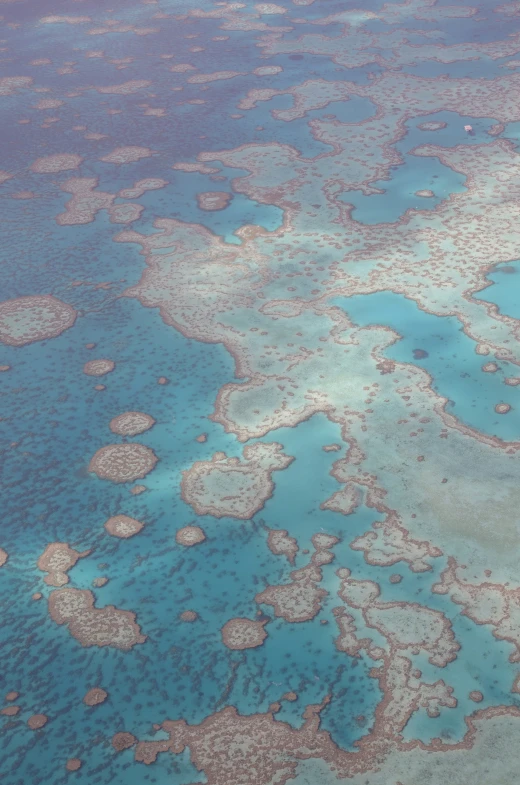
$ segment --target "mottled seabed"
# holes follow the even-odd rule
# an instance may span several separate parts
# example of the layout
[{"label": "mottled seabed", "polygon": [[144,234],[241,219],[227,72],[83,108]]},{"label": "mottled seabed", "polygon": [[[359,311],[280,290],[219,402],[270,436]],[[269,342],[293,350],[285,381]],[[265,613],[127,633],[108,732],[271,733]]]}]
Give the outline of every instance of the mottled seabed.
[{"label": "mottled seabed", "polygon": [[0,541],[0,779],[8,785],[77,783],[87,785],[329,785],[342,780],[357,785],[513,785],[518,779],[520,732],[520,489],[520,239],[520,3],[512,2],[298,0],[276,3],[146,0],[124,3],[0,0],[1,229],[0,341],[2,514]]}]

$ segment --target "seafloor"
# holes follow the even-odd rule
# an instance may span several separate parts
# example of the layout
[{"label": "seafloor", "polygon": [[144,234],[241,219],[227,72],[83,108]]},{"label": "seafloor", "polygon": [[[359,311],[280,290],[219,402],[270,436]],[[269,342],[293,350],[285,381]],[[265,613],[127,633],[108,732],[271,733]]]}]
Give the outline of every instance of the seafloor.
[{"label": "seafloor", "polygon": [[279,0],[281,4],[200,0],[0,0],[1,203],[0,402],[2,497],[0,525],[0,781],[6,785],[334,785],[513,785],[519,782],[520,735],[520,2]]}]

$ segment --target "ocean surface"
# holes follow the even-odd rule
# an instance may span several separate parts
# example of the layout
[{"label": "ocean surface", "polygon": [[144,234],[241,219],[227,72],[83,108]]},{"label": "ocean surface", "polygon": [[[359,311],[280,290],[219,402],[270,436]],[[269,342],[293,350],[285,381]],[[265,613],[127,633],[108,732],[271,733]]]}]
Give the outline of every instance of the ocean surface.
[{"label": "ocean surface", "polygon": [[[1,490],[0,563],[0,779],[8,785],[79,783],[91,785],[330,785],[334,782],[407,785],[451,779],[452,785],[468,785],[467,771],[480,771],[498,737],[513,751],[520,732],[519,496],[520,402],[520,242],[518,238],[520,14],[516,3],[417,1],[399,3],[305,0],[276,4],[167,0],[121,2],[0,0],[1,223],[0,344]],[[94,458],[104,446],[127,444],[148,447],[158,461],[130,477],[114,457],[105,477]],[[141,433],[115,433],[111,421],[125,412],[145,413],[155,422]],[[65,621],[56,609],[60,597],[88,597],[109,616],[76,608]],[[143,524],[133,537],[112,536],[104,523],[121,514]],[[486,769],[486,785],[513,784],[514,759]],[[283,468],[251,458],[275,444],[292,460]],[[250,637],[233,646],[224,629],[234,620],[244,620]],[[271,531],[294,538],[296,550],[276,554]],[[301,593],[264,602],[257,595],[290,585]],[[71,323],[45,317],[56,301],[74,315]],[[204,541],[187,547],[178,532],[197,525]],[[87,362],[109,359],[114,367],[101,376],[89,375]],[[41,558],[52,543],[56,548],[54,584]],[[355,628],[350,643],[340,640],[343,614],[351,615]],[[161,723],[184,720],[194,731],[189,737]],[[143,637],[122,645],[119,622]],[[96,706],[83,699],[95,687],[107,694]],[[62,571],[68,545],[80,558]],[[335,538],[326,548],[315,544],[321,533]],[[226,726],[230,706],[237,711],[236,725]]]}]

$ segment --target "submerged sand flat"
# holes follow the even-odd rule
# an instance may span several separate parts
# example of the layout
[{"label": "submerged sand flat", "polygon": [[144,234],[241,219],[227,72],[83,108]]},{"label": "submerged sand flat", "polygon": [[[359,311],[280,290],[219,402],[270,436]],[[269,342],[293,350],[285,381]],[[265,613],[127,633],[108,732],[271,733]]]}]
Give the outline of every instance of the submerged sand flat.
[{"label": "submerged sand flat", "polygon": [[0,661],[4,688],[0,772],[10,785],[81,778],[86,782],[233,785],[419,785],[513,785],[517,780],[520,727],[520,306],[519,3],[478,2],[293,0],[283,4],[116,0],[110,9],[86,0],[77,8],[0,0],[4,31],[1,44],[2,192],[0,318],[2,481]]}]

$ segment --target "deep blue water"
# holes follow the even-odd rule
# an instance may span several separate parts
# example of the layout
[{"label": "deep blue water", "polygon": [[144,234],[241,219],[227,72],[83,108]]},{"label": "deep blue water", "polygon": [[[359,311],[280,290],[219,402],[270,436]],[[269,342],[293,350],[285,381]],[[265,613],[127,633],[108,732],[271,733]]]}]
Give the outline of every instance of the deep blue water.
[{"label": "deep blue water", "polygon": [[[237,379],[235,362],[222,344],[192,341],[165,323],[158,311],[119,295],[140,280],[146,265],[137,245],[112,242],[122,228],[101,212],[91,224],[60,228],[54,220],[71,196],[58,188],[69,176],[99,177],[99,190],[115,193],[144,177],[162,177],[169,184],[134,200],[145,209],[131,229],[149,235],[158,216],[201,225],[236,249],[238,228],[249,223],[276,233],[284,219],[284,206],[259,202],[233,190],[232,182],[248,172],[216,165],[218,176],[172,170],[175,162],[196,162],[198,154],[271,141],[292,146],[307,160],[331,153],[332,147],[315,140],[308,122],[331,114],[348,127],[376,116],[377,107],[371,99],[352,96],[287,123],[272,116],[294,104],[287,93],[243,111],[236,107],[251,89],[268,88],[285,91],[309,78],[369,85],[382,65],[347,68],[316,54],[262,56],[261,31],[226,31],[220,19],[193,19],[184,25],[174,17],[210,3],[164,1],[159,8],[173,16],[157,22],[161,32],[148,36],[129,34],[87,35],[88,25],[39,24],[45,14],[91,15],[97,23],[112,17],[147,26],[159,6],[113,3],[113,14],[93,0],[34,4],[24,1],[1,6],[6,28],[1,76],[32,76],[33,87],[1,98],[2,168],[15,176],[1,186],[1,301],[50,292],[79,311],[75,326],[58,337],[17,348],[1,344],[0,363],[11,367],[0,379],[2,511],[0,545],[10,556],[0,573],[0,688],[19,692],[20,714],[0,721],[0,775],[8,785],[70,782],[127,785],[206,782],[188,754],[161,755],[152,767],[134,765],[132,749],[115,756],[109,740],[116,731],[128,730],[140,739],[160,739],[152,724],[175,718],[196,724],[228,704],[247,715],[265,711],[289,689],[299,693],[296,703],[285,702],[277,718],[300,728],[304,707],[332,695],[320,722],[339,746],[350,751],[371,726],[383,692],[369,672],[375,663],[364,654],[358,660],[336,650],[337,567],[348,566],[355,577],[379,582],[383,601],[420,602],[443,612],[451,620],[462,651],[446,669],[435,668],[418,655],[415,660],[428,682],[443,678],[454,687],[459,706],[432,720],[422,709],[411,717],[403,737],[427,742],[438,735],[459,742],[466,730],[464,719],[475,709],[467,696],[473,688],[486,694],[481,708],[516,702],[510,691],[516,672],[507,659],[513,647],[492,638],[490,627],[473,625],[447,597],[430,594],[450,554],[431,560],[431,571],[415,574],[402,566],[374,567],[349,545],[382,516],[364,502],[349,517],[320,507],[340,487],[330,470],[348,452],[339,426],[321,412],[293,427],[273,429],[261,441],[279,441],[294,463],[274,475],[274,494],[251,521],[197,515],[180,495],[181,472],[219,452],[241,457],[244,444],[211,418],[219,389]],[[509,441],[520,439],[518,389],[503,383],[517,368],[501,360],[496,374],[481,371],[485,362],[455,316],[440,317],[421,311],[413,301],[390,291],[332,300],[360,328],[381,323],[399,335],[384,356],[425,370],[450,413],[477,431]],[[394,145],[404,161],[376,184],[385,193],[370,196],[348,189],[340,198],[354,206],[353,218],[363,224],[394,223],[410,208],[432,209],[453,193],[465,193],[466,179],[433,158],[412,155],[419,145],[483,145],[494,141],[486,132],[497,121],[439,112],[406,120],[407,134]],[[286,528],[300,545],[295,567],[307,565],[312,536],[323,529],[339,538],[333,563],[324,567],[322,584],[329,592],[317,617],[305,623],[287,623],[265,605],[268,637],[262,646],[237,653],[222,646],[221,629],[230,618],[257,615],[256,594],[266,586],[289,582],[293,567],[266,547],[269,528]],[[70,570],[70,587],[93,590],[92,581],[106,575],[110,582],[94,591],[97,608],[109,605],[134,612],[147,642],[126,652],[110,647],[85,648],[48,615],[49,591],[35,562],[50,542],[66,542],[79,551],[92,550]],[[110,419],[127,410],[145,411],[157,420],[153,429],[134,440],[150,446],[161,459],[140,496],[88,473],[89,458],[103,445],[123,440],[109,432]],[[498,40],[518,28],[518,21],[493,17],[475,33],[472,19],[416,20],[403,21],[412,44],[424,40],[417,32],[438,29],[445,45]],[[265,24],[293,26],[284,34],[289,41],[309,32],[339,38],[341,26],[312,24],[325,16],[345,10],[345,3],[320,1],[308,6],[289,6],[286,15],[261,15]],[[491,79],[504,74],[508,57],[444,64],[427,60],[401,69],[416,76]],[[475,297],[496,304],[502,314],[520,319],[516,281],[518,261],[489,272],[490,286]],[[28,167],[37,157],[73,151],[85,158],[79,169],[52,175],[33,174]],[[227,69],[244,72],[233,79],[211,83],[208,90],[169,70],[172,64],[194,61],[202,74]],[[133,516],[146,524],[140,535],[125,541],[107,536],[103,522],[116,513]],[[120,167],[98,161],[117,145],[150,146],[155,156]],[[175,531],[192,522],[203,526],[208,540],[193,550],[175,544]],[[234,195],[227,209],[211,213],[197,208],[197,193],[220,190]],[[153,84],[131,95],[101,94],[94,88],[144,78]],[[117,363],[112,374],[97,380],[81,372],[85,361],[103,356]],[[295,231],[287,228],[286,258],[274,260],[266,290],[277,295],[277,263],[290,269]],[[109,691],[107,702],[88,710],[81,699],[96,684]],[[36,712],[50,718],[42,732],[29,731],[25,721]],[[303,236],[300,247],[329,261],[316,238]],[[62,97],[64,105],[44,112],[35,108],[38,99]],[[267,78],[254,77],[253,68],[275,64],[284,70]],[[416,125],[432,119],[448,123],[438,132],[422,132]],[[375,33],[392,31],[397,25],[371,19],[366,26]],[[84,762],[79,773],[66,775],[65,762],[75,756]],[[519,123],[508,123],[503,136],[519,144]],[[189,608],[200,616],[194,625],[180,622],[179,614]],[[164,118],[146,117],[143,104],[166,109]],[[74,125],[108,136],[89,142]],[[306,297],[314,284],[307,279],[293,297]],[[24,201],[8,197],[28,189],[36,198]],[[380,12],[383,0],[369,0],[363,9]],[[495,413],[499,401],[512,405],[506,417]],[[110,59],[135,58],[120,71]],[[323,452],[324,444],[341,443],[341,452]],[[57,73],[69,60],[75,63],[73,73]],[[397,569],[404,579],[394,586],[388,579]],[[414,196],[421,189],[432,189],[433,199]],[[50,65],[32,66],[32,59],[51,58]],[[86,58],[90,50],[104,50],[106,57]],[[49,127],[40,127],[46,116],[60,119]],[[463,132],[465,123],[473,124],[474,137]],[[323,225],[324,235],[339,227]]]}]

